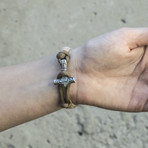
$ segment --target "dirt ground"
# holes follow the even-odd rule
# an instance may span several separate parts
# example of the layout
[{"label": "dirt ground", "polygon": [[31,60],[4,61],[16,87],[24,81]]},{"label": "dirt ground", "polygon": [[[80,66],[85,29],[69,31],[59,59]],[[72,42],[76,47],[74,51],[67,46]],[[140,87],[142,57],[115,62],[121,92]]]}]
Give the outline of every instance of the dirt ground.
[{"label": "dirt ground", "polygon": [[[101,0],[0,0],[0,66],[4,66],[22,63],[40,58],[57,52],[60,47],[67,46],[74,48],[78,47],[83,44],[88,40],[103,33],[122,27],[148,27],[148,0]],[[80,106],[72,110],[66,110],[64,109],[41,118],[16,127],[3,132],[0,135],[0,148],[148,148],[148,113],[127,113],[111,111],[89,106]]]}]

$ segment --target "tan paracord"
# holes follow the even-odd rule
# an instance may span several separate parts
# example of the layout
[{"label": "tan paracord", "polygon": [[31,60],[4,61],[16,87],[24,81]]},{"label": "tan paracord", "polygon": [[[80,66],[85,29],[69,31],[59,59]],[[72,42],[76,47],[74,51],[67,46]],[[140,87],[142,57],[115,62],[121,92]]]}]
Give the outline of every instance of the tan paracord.
[{"label": "tan paracord", "polygon": [[74,105],[70,98],[70,87],[71,83],[75,83],[75,79],[68,73],[67,68],[67,63],[69,62],[70,58],[70,53],[69,55],[70,48],[68,47],[64,47],[56,56],[61,66],[61,71],[58,75],[56,80],[54,80],[54,84],[57,85],[58,85],[59,94],[61,101],[61,106],[65,108],[74,108],[76,107],[75,103]]}]

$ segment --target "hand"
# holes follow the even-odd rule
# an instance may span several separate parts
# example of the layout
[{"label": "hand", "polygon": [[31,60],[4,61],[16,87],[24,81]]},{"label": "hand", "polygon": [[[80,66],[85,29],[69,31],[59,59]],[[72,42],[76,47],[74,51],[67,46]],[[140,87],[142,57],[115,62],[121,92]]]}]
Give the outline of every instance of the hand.
[{"label": "hand", "polygon": [[73,88],[75,84],[75,95],[73,95],[73,100],[78,104],[86,104],[108,109],[124,111],[148,111],[148,51],[147,47],[148,43],[148,28],[124,28],[108,33],[104,34],[89,41],[83,46],[72,51],[72,66],[74,69],[73,73],[75,75],[77,82],[73,84]]}]

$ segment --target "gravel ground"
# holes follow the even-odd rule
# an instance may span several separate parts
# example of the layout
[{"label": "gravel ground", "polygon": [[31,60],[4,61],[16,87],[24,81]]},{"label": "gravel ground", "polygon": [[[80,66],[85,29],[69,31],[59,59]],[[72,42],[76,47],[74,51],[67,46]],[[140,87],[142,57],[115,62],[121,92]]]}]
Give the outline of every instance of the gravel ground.
[{"label": "gravel ground", "polygon": [[[125,0],[123,1],[115,0],[40,0],[0,0],[0,66],[12,65],[15,64],[22,63],[40,58],[57,52],[59,48],[66,45],[75,48],[81,45],[91,38],[112,30],[122,27],[137,27],[148,26],[148,0]],[[80,105],[80,106],[72,110],[66,110],[64,109],[46,116],[5,131],[0,134],[0,148],[148,148],[148,113],[127,113],[111,111],[89,106]]]}]

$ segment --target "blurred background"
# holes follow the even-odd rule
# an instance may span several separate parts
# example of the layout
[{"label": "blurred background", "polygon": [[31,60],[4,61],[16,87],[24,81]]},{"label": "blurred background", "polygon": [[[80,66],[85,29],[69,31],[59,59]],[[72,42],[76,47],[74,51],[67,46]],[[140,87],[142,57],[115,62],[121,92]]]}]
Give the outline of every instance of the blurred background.
[{"label": "blurred background", "polygon": [[[0,0],[0,67],[4,66],[17,64],[35,60],[40,58],[57,52],[60,47],[67,46],[74,48],[78,47],[83,44],[88,40],[99,35],[121,27],[139,27],[148,26],[148,0],[101,0],[12,0]],[[127,113],[111,111],[89,106],[81,106],[80,106],[72,110],[62,110],[30,122],[24,124],[0,133],[0,148],[148,148],[148,113]]]}]

